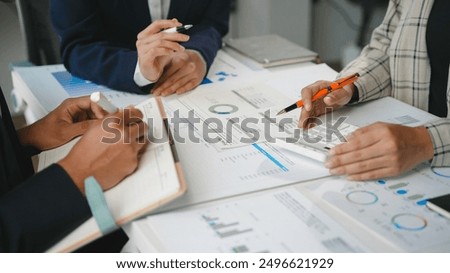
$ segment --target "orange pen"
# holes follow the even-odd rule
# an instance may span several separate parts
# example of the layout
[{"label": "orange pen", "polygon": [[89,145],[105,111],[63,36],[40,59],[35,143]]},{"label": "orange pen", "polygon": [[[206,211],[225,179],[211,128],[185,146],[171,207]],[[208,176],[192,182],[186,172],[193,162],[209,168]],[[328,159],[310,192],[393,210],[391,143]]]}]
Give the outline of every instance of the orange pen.
[{"label": "orange pen", "polygon": [[[356,81],[359,76],[359,73],[356,73],[352,75],[338,80],[333,82],[328,86],[326,88],[322,89],[315,94],[312,98],[312,101],[315,101],[324,97],[330,93],[332,92]],[[303,107],[303,102],[304,101],[300,100],[295,103],[287,107],[280,111],[277,115],[280,115],[291,111],[295,109]]]}]

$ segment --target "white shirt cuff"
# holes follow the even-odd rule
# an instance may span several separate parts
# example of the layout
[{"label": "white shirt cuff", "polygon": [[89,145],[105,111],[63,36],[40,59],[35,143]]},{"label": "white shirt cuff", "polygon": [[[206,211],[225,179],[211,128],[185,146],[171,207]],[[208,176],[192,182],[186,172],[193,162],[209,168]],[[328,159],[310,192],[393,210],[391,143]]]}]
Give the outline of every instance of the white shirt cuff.
[{"label": "white shirt cuff", "polygon": [[136,66],[134,74],[134,81],[137,85],[141,87],[154,83],[155,82],[150,81],[144,77],[145,76],[141,73],[139,64],[139,60],[138,59]]}]

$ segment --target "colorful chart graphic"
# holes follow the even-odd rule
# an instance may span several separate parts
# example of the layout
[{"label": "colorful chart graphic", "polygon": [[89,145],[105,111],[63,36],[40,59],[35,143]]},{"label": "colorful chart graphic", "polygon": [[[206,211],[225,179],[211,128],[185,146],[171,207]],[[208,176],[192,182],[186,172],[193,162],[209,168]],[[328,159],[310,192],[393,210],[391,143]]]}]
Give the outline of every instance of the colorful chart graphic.
[{"label": "colorful chart graphic", "polygon": [[52,74],[55,78],[61,85],[70,97],[76,97],[80,96],[89,95],[94,92],[100,91],[105,92],[107,88],[103,87],[105,86],[98,85],[89,81],[81,79],[77,77],[73,76],[67,71],[61,71],[59,72],[53,72]]},{"label": "colorful chart graphic", "polygon": [[401,230],[414,231],[419,231],[424,229],[427,227],[428,223],[426,219],[418,215],[407,213],[403,213],[394,216],[391,221],[393,225],[397,228]]}]

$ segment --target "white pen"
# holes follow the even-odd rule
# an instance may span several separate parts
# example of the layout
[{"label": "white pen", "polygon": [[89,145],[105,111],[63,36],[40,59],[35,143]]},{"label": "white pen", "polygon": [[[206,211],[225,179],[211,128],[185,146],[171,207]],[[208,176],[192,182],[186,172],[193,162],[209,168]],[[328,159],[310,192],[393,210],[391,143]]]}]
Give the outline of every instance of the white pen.
[{"label": "white pen", "polygon": [[110,114],[112,114],[116,113],[119,109],[119,108],[112,104],[110,100],[106,98],[106,97],[103,93],[99,92],[95,92],[91,94],[90,99],[93,102],[97,104],[104,110]]},{"label": "white pen", "polygon": [[181,25],[183,26],[169,28],[162,31],[162,32],[166,33],[170,33],[183,32],[193,27],[193,25]]}]

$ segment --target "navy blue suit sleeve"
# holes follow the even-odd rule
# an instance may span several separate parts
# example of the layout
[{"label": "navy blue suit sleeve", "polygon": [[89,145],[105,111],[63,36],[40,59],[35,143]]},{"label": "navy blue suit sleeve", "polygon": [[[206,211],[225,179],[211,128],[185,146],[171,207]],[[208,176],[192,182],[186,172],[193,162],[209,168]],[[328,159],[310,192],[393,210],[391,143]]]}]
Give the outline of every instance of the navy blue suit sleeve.
[{"label": "navy blue suit sleeve", "polygon": [[85,198],[74,184],[66,172],[58,165],[54,164],[48,168],[38,173],[11,191],[0,198],[0,252],[40,252],[44,251],[60,240],[86,220],[91,216],[89,206]]},{"label": "navy blue suit sleeve", "polygon": [[[113,20],[103,14],[99,2],[92,0],[51,0],[51,16],[53,25],[60,39],[61,45],[61,54],[63,62],[68,71],[74,75],[114,89],[131,92],[141,93],[142,92],[139,86],[135,84],[133,78],[137,60],[137,52],[135,48],[136,36],[131,36],[130,42],[125,44],[120,40],[126,37],[119,37],[123,31],[115,27]],[[128,18],[130,21],[134,18]],[[120,9],[116,12],[120,13]]]},{"label": "navy blue suit sleeve", "polygon": [[231,4],[229,0],[216,1],[212,0],[209,4],[207,9],[199,23],[189,21],[183,21],[184,24],[192,24],[195,26],[186,34],[190,35],[190,40],[182,45],[188,49],[192,49],[200,52],[207,64],[208,71],[213,62],[218,50],[222,47],[222,37],[228,33],[229,27],[229,22],[230,8]]},{"label": "navy blue suit sleeve", "polygon": [[[151,22],[147,0],[51,0],[51,16],[54,28],[60,38],[61,44],[61,55],[65,66],[73,75],[119,90],[140,93],[149,87],[140,88],[134,81],[134,73],[138,57],[136,49],[137,34],[148,26]],[[191,38],[184,46],[189,49],[197,50],[204,58],[209,69],[222,43],[221,39],[228,31],[230,0],[198,0],[194,1],[178,0],[172,0],[170,18],[178,18],[183,24],[193,24],[194,28],[188,32]]]}]

